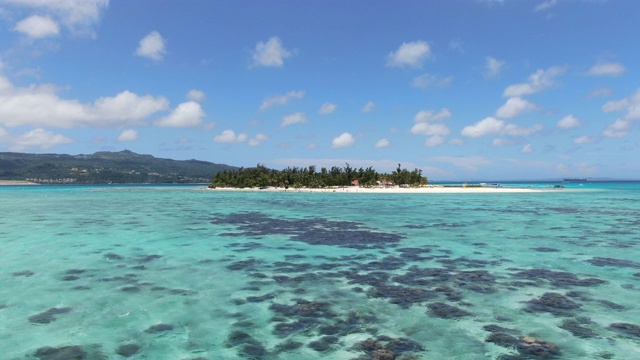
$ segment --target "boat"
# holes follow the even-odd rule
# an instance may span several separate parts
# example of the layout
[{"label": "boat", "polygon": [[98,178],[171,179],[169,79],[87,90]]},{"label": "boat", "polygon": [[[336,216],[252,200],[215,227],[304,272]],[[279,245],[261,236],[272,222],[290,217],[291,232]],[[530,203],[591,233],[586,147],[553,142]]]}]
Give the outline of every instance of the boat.
[{"label": "boat", "polygon": [[572,183],[580,183],[587,182],[587,178],[565,178],[564,177],[563,182]]}]

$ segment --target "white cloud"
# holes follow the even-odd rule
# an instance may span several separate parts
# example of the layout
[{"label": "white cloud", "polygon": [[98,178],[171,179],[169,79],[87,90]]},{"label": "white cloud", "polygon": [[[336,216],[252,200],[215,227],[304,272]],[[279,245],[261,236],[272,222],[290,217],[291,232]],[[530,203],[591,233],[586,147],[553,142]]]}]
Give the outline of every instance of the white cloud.
[{"label": "white cloud", "polygon": [[305,93],[304,91],[291,91],[282,95],[277,95],[265,98],[260,106],[259,110],[265,110],[271,107],[275,106],[279,106],[286,105],[290,100],[295,99],[300,99],[304,97]]},{"label": "white cloud", "polygon": [[497,138],[493,140],[491,145],[494,147],[498,147],[502,146],[513,145],[514,143],[514,141],[509,139]]},{"label": "white cloud", "polygon": [[608,112],[621,111],[627,108],[630,104],[629,98],[625,98],[620,100],[614,101],[609,101],[604,104],[602,108],[603,112]]},{"label": "white cloud", "polygon": [[547,0],[537,5],[534,9],[535,12],[543,11],[553,7],[557,5],[557,0]]},{"label": "white cloud", "polygon": [[137,140],[139,137],[139,135],[137,131],[133,129],[126,129],[118,136],[117,141],[122,142],[128,142]]},{"label": "white cloud", "polygon": [[390,53],[387,57],[387,66],[392,67],[401,67],[403,66],[420,67],[425,59],[430,58],[430,47],[425,41],[415,41],[414,42],[404,43],[394,52]]},{"label": "white cloud", "polygon": [[433,135],[426,139],[425,144],[425,146],[429,147],[433,147],[438,146],[444,143],[444,137],[440,135]]},{"label": "white cloud", "polygon": [[202,91],[194,89],[188,92],[186,97],[188,98],[186,99],[193,101],[200,102],[206,99],[206,94]]},{"label": "white cloud", "polygon": [[622,64],[618,63],[599,63],[590,68],[586,75],[599,76],[617,76],[622,74],[627,70]]},{"label": "white cloud", "polygon": [[524,145],[521,150],[521,153],[529,153],[533,152],[533,148],[531,143]]},{"label": "white cloud", "polygon": [[430,123],[421,122],[415,124],[410,130],[412,134],[417,135],[429,135],[431,136],[436,135],[447,136],[450,132],[449,127],[443,124],[439,123],[434,124]]},{"label": "white cloud", "polygon": [[389,147],[391,144],[388,139],[384,138],[379,140],[375,143],[374,147],[379,148]]},{"label": "white cloud", "polygon": [[486,159],[481,156],[459,157],[449,156],[441,156],[439,157],[433,157],[426,159],[434,162],[441,162],[448,163],[453,165],[464,169],[470,172],[478,172],[478,165],[487,165],[492,163]]},{"label": "white cloud", "polygon": [[251,146],[257,146],[261,144],[263,142],[267,140],[268,140],[268,136],[264,134],[260,133],[257,133],[253,138],[249,139],[249,140],[248,144]]},{"label": "white cloud", "polygon": [[347,132],[346,132],[336,137],[332,140],[332,148],[341,148],[353,146],[355,143],[355,139],[353,135]]},{"label": "white cloud", "polygon": [[225,130],[220,134],[214,137],[214,142],[221,143],[238,143],[243,142],[247,140],[247,135],[243,133],[237,134],[232,130],[228,129],[229,130]]},{"label": "white cloud", "polygon": [[154,122],[155,125],[162,127],[194,127],[200,125],[205,114],[200,104],[194,101],[189,101],[180,104],[167,116],[159,119]]},{"label": "white cloud", "polygon": [[453,81],[453,77],[441,78],[435,75],[427,73],[420,75],[413,79],[412,84],[413,87],[425,89],[432,86],[441,87],[445,87],[450,85]]},{"label": "white cloud", "polygon": [[155,61],[159,61],[163,60],[165,53],[166,55],[165,41],[161,35],[157,31],[153,31],[139,41],[139,46],[136,50],[135,54],[142,57],[147,57]]},{"label": "white cloud", "polygon": [[459,138],[455,138],[448,141],[448,144],[453,145],[459,145],[457,146],[463,145],[465,144],[464,140],[463,140]]},{"label": "white cloud", "polygon": [[586,98],[603,97],[611,96],[613,94],[613,90],[611,87],[605,86],[603,87],[599,87],[595,88],[589,92],[586,96]]},{"label": "white cloud", "polygon": [[580,136],[582,137],[575,138],[574,141],[575,144],[583,144],[594,143],[598,141],[598,139],[594,137],[584,136]]},{"label": "white cloud", "polygon": [[539,92],[554,86],[556,85],[555,78],[561,75],[566,71],[566,67],[555,66],[545,70],[539,69],[528,77],[529,81],[525,83],[511,85],[506,88],[503,93],[503,97],[517,97],[531,94]]},{"label": "white cloud", "polygon": [[418,123],[422,122],[426,122],[436,120],[443,120],[451,117],[452,115],[448,108],[441,108],[437,113],[433,110],[422,110],[417,113],[414,117],[414,122]]},{"label": "white cloud", "polygon": [[485,63],[483,75],[487,78],[493,78],[500,74],[503,68],[506,63],[505,61],[501,61],[490,56],[486,56],[485,59]]},{"label": "white cloud", "polygon": [[488,117],[472,125],[464,127],[461,133],[464,136],[474,138],[482,137],[482,136],[494,134],[499,134],[503,130],[505,125],[504,121],[496,119],[492,117]]},{"label": "white cloud", "polygon": [[[629,97],[620,100],[614,101],[609,101],[603,105],[602,110],[606,112],[617,111],[621,111],[626,110],[626,114],[624,117],[625,120],[636,120],[640,119],[640,89],[638,89],[635,94]],[[1,83],[0,86],[1,89]]]},{"label": "white cloud", "polygon": [[368,101],[362,108],[361,111],[366,113],[370,112],[374,110],[376,106],[372,101]]},{"label": "white cloud", "polygon": [[528,110],[535,110],[536,106],[532,103],[526,100],[519,97],[512,97],[507,100],[505,104],[500,107],[496,112],[496,116],[502,118],[511,118],[516,116]]},{"label": "white cloud", "polygon": [[536,132],[542,129],[542,125],[535,125],[529,128],[521,128],[514,124],[508,124],[501,120],[496,119],[492,117],[488,117],[473,125],[465,126],[461,132],[463,136],[474,138],[495,134],[513,136],[526,136]]},{"label": "white cloud", "polygon": [[297,112],[292,114],[285,116],[282,118],[281,127],[285,127],[291,125],[301,123],[305,123],[308,121],[304,113],[300,112]]},{"label": "white cloud", "polygon": [[330,114],[336,111],[337,107],[337,105],[329,102],[326,102],[320,107],[319,112],[321,114]]},{"label": "white cloud", "polygon": [[94,36],[91,26],[98,21],[102,10],[108,8],[109,0],[3,0],[2,2],[16,6],[21,6],[30,8],[36,11],[40,14],[44,14],[48,17],[54,18],[58,23],[62,23],[73,32],[78,35],[85,35]]},{"label": "white cloud", "polygon": [[280,39],[276,36],[269,38],[268,42],[258,42],[252,55],[253,62],[252,67],[256,67],[260,66],[267,67],[282,67],[285,59],[293,55],[294,53],[284,48]]},{"label": "white cloud", "polygon": [[92,104],[83,104],[76,100],[61,99],[56,94],[57,88],[50,84],[32,85],[23,88],[15,87],[4,77],[0,74],[0,125],[11,127],[27,126],[67,128],[82,127],[134,126],[143,124],[143,119],[159,111],[165,110],[169,104],[168,100],[163,97],[154,97],[150,95],[141,96],[129,91],[124,91],[112,97],[103,97],[98,99]]},{"label": "white cloud", "polygon": [[606,128],[603,132],[603,136],[610,138],[618,138],[626,136],[631,127],[631,122],[627,120],[617,119]]},{"label": "white cloud", "polygon": [[20,135],[11,141],[11,145],[10,147],[12,151],[21,151],[30,148],[37,148],[42,150],[46,150],[58,145],[65,144],[69,144],[74,142],[74,140],[61,134],[57,134],[40,128],[36,128]]},{"label": "white cloud", "polygon": [[306,148],[311,149],[316,149],[317,147],[318,146],[314,143],[311,143],[307,145]]},{"label": "white cloud", "polygon": [[563,118],[557,122],[558,127],[562,128],[563,129],[568,129],[580,127],[582,124],[580,120],[574,116],[572,115],[568,115]]},{"label": "white cloud", "polygon": [[25,34],[30,37],[35,39],[59,35],[60,30],[58,24],[48,16],[33,15],[29,17],[18,22],[15,27],[14,30]]}]

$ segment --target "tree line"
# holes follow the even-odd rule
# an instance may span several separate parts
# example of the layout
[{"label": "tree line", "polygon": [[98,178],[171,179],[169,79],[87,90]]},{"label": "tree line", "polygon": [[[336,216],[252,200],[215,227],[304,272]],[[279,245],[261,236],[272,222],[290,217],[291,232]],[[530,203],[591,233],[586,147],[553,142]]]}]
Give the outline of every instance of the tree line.
[{"label": "tree line", "polygon": [[334,166],[329,169],[323,167],[318,171],[314,165],[305,168],[297,167],[288,167],[283,170],[270,169],[261,164],[251,168],[240,168],[236,170],[227,170],[217,173],[212,180],[209,187],[213,188],[220,187],[246,188],[251,187],[263,188],[267,187],[320,188],[338,186],[351,186],[355,179],[360,186],[371,187],[382,183],[416,187],[427,184],[428,178],[422,175],[422,170],[416,168],[412,171],[401,168],[401,164],[390,174],[377,172],[372,167],[355,169],[347,163],[345,167],[338,167]]}]

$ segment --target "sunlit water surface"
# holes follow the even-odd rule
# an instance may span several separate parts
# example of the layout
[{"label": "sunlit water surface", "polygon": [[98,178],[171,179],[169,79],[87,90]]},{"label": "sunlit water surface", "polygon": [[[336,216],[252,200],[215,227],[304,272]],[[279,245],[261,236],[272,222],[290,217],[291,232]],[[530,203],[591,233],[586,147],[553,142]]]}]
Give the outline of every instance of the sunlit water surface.
[{"label": "sunlit water surface", "polygon": [[0,188],[0,322],[0,352],[2,359],[392,359],[640,359],[640,184],[576,185],[567,190],[509,194],[388,194],[225,192],[206,191],[200,186],[53,186]]}]

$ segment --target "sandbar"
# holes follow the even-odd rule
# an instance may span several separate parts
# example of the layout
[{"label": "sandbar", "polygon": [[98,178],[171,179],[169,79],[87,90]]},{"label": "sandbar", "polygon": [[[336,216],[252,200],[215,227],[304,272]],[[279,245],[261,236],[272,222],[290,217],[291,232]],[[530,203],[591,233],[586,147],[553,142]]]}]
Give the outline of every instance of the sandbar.
[{"label": "sandbar", "polygon": [[387,187],[366,187],[352,186],[338,187],[316,188],[290,188],[286,189],[282,187],[250,188],[240,188],[220,187],[209,189],[216,191],[249,191],[272,192],[320,192],[343,193],[360,193],[403,194],[456,193],[516,193],[539,192],[546,192],[554,189],[550,189],[527,187],[495,187],[475,186],[471,187],[455,186],[443,186],[433,185],[435,186],[415,187],[401,187],[397,186]]}]

